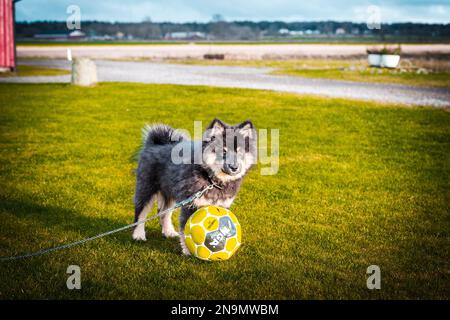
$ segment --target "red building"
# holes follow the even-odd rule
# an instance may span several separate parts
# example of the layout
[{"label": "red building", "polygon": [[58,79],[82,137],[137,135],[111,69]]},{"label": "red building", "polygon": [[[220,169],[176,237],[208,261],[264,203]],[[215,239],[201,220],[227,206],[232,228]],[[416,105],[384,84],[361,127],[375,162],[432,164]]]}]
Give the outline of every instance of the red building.
[{"label": "red building", "polygon": [[16,54],[15,49],[14,26],[14,3],[19,0],[0,0],[0,69],[7,69],[14,70],[16,67]]}]

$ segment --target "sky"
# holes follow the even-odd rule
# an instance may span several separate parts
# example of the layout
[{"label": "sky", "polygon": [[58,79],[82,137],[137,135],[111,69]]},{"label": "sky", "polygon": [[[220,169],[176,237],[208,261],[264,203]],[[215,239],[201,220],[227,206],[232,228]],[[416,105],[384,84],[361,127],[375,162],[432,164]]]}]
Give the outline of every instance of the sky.
[{"label": "sky", "polygon": [[94,20],[104,21],[139,22],[149,18],[155,22],[209,22],[214,14],[220,14],[228,21],[238,21],[247,20],[256,21],[267,20],[272,21],[276,20],[289,22],[296,21],[321,21],[326,20],[364,22],[375,12],[372,6],[376,6],[382,23],[403,22],[450,23],[450,0],[306,0],[224,0],[220,1],[210,0],[47,0],[22,0],[16,4],[16,21],[54,20],[65,21],[69,15],[66,8],[71,5],[77,5],[80,9],[81,21]]}]

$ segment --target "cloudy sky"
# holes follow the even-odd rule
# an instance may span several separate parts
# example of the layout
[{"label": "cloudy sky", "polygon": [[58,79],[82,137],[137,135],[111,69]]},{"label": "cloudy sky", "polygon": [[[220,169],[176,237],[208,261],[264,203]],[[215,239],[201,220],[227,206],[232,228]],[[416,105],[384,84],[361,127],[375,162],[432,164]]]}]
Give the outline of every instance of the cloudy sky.
[{"label": "cloudy sky", "polygon": [[139,22],[149,17],[156,22],[168,21],[175,22],[206,22],[211,20],[212,15],[221,14],[227,21],[244,20],[254,20],[313,21],[326,20],[365,22],[369,17],[368,8],[372,4],[379,7],[382,22],[405,22],[450,23],[450,0],[307,0],[224,0],[220,1],[208,0],[105,0],[101,1],[85,0],[22,0],[16,4],[18,21],[51,20],[65,21],[68,15],[65,11],[69,5],[76,5],[80,7],[82,20],[120,21],[125,22]]}]

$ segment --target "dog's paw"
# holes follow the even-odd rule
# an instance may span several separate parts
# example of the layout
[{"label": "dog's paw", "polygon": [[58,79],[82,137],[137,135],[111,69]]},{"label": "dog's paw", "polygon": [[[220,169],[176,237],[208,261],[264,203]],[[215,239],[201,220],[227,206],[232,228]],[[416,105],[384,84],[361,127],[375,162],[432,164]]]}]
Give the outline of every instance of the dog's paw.
[{"label": "dog's paw", "polygon": [[187,247],[183,247],[182,250],[182,255],[186,256],[190,256],[191,254],[188,248]]},{"label": "dog's paw", "polygon": [[182,254],[186,256],[190,256],[191,254],[185,243],[184,239],[184,235],[182,235],[180,239],[180,243],[182,250]]},{"label": "dog's paw", "polygon": [[165,238],[175,238],[180,237],[180,234],[173,229],[169,229],[167,230],[163,230],[162,233]]},{"label": "dog's paw", "polygon": [[139,241],[146,241],[146,238],[145,229],[141,228],[136,228],[133,232],[132,237],[134,240]]}]

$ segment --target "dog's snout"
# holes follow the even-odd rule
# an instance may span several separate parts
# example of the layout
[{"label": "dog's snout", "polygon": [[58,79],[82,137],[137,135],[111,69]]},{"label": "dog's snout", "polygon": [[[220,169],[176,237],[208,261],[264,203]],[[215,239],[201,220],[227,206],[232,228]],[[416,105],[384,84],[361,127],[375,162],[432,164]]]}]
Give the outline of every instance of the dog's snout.
[{"label": "dog's snout", "polygon": [[240,164],[236,162],[231,162],[233,163],[228,163],[224,165],[224,169],[223,169],[227,174],[231,175],[235,175],[239,173],[241,169],[241,168]]}]

